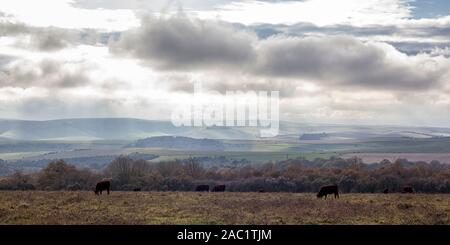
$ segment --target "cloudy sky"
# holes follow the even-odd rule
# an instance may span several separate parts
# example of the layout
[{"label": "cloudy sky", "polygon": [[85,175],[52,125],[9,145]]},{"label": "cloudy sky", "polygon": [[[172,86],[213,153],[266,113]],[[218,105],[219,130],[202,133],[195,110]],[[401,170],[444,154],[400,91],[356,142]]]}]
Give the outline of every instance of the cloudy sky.
[{"label": "cloudy sky", "polygon": [[87,117],[129,117],[151,119],[169,119],[173,108],[191,96],[194,82],[201,82],[205,88],[222,92],[229,90],[253,90],[280,91],[281,100],[280,117],[284,120],[300,122],[450,126],[450,0],[303,0],[293,1],[271,0],[260,1],[246,0],[179,0],[39,0],[0,0],[0,118],[12,118],[36,120]]}]

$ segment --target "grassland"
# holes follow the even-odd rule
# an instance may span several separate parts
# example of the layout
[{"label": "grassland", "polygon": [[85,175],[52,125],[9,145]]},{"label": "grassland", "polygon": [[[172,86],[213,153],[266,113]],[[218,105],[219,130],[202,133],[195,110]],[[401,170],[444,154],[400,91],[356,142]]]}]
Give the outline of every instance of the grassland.
[{"label": "grassland", "polygon": [[340,199],[319,200],[312,194],[274,193],[202,193],[162,192],[114,192],[109,196],[96,196],[91,192],[50,192],[31,191],[27,192],[0,192],[0,224],[159,224],[445,224],[450,225],[450,195],[400,194],[343,194]]}]

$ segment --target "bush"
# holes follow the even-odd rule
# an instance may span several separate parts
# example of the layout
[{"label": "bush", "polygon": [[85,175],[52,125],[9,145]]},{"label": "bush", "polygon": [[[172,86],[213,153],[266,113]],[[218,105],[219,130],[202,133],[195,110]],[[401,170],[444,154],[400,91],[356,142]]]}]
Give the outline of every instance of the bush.
[{"label": "bush", "polygon": [[310,161],[301,158],[282,161],[276,163],[205,167],[195,160],[160,162],[151,164],[141,160],[135,160],[121,156],[113,161],[106,169],[102,175],[96,174],[88,170],[80,170],[62,160],[49,163],[47,167],[35,175],[27,175],[17,172],[6,178],[0,179],[0,189],[17,190],[25,190],[37,188],[44,190],[90,190],[94,187],[96,182],[106,176],[112,177],[112,190],[130,191],[137,188],[147,191],[193,191],[197,185],[204,184],[214,185],[225,184],[227,191],[252,192],[263,190],[267,192],[317,192],[322,185],[338,184],[341,192],[381,193],[386,187],[391,192],[400,192],[404,186],[408,185],[413,187],[417,192],[432,193],[450,193],[450,165],[434,161],[430,164],[421,162],[415,163],[402,159],[392,163],[385,161],[368,165],[363,165],[359,159],[343,159],[339,158],[321,159]]},{"label": "bush", "polygon": [[47,190],[62,190],[66,189],[70,186],[74,187],[76,184],[81,189],[87,190],[88,189],[92,189],[99,177],[87,170],[78,170],[75,166],[67,164],[63,160],[60,160],[49,163],[48,166],[38,173],[37,183],[40,189]]}]

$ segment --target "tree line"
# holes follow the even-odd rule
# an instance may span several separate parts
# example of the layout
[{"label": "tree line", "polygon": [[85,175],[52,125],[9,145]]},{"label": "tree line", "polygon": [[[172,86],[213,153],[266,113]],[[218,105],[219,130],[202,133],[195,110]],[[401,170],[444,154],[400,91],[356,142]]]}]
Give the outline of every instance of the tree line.
[{"label": "tree line", "polygon": [[62,160],[54,161],[38,172],[28,174],[18,171],[6,177],[0,179],[0,189],[5,190],[92,190],[98,181],[106,178],[111,179],[112,190],[130,191],[136,188],[146,191],[193,191],[197,185],[203,184],[216,185],[222,184],[226,185],[227,191],[240,192],[254,192],[258,191],[273,192],[316,192],[322,185],[337,184],[343,193],[378,193],[387,188],[392,192],[399,192],[405,186],[412,186],[417,192],[432,193],[450,193],[450,165],[434,161],[430,163],[422,162],[411,162],[405,159],[400,159],[394,162],[386,160],[372,164],[365,164],[358,158],[345,159],[334,157],[327,159],[316,159],[311,161],[301,158],[258,164],[211,166],[202,164],[194,158],[186,160],[179,160],[163,162],[151,162],[133,159],[125,156],[120,156],[112,161],[108,166],[101,171],[85,169],[80,169]]}]

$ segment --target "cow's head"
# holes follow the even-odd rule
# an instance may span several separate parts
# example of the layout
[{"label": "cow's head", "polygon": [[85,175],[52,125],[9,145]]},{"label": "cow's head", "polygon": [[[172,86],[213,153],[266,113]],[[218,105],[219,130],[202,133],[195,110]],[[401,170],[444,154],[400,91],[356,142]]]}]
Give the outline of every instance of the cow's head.
[{"label": "cow's head", "polygon": [[320,191],[317,195],[317,198],[322,198],[323,196],[323,195]]},{"label": "cow's head", "polygon": [[99,191],[97,190],[93,190],[95,194],[95,195],[99,195]]}]

